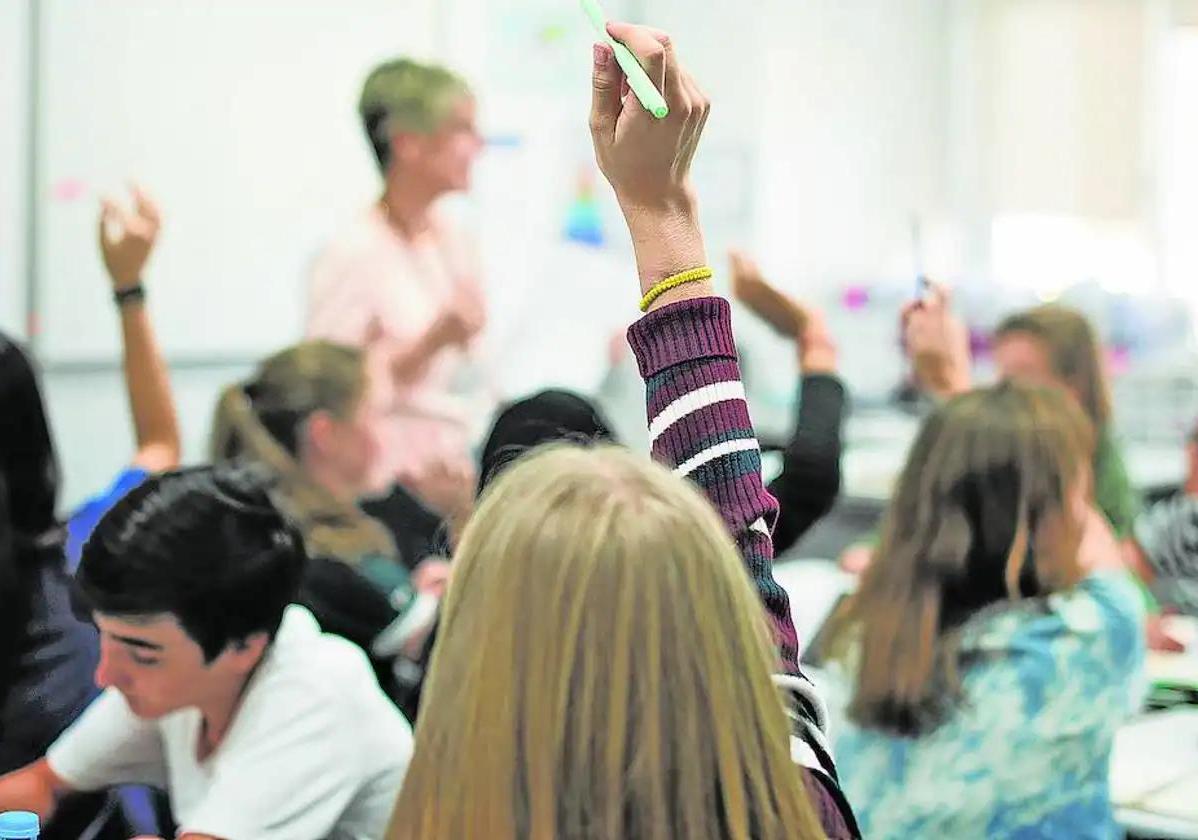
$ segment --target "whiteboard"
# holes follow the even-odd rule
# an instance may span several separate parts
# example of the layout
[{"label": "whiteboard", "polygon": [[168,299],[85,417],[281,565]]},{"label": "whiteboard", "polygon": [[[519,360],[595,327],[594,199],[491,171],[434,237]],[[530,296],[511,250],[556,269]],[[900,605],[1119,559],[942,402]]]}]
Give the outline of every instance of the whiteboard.
[{"label": "whiteboard", "polygon": [[136,177],[160,199],[166,221],[145,279],[166,353],[172,360],[253,358],[299,338],[307,266],[323,242],[378,192],[380,179],[356,118],[356,103],[362,80],[376,62],[402,53],[431,59],[438,31],[436,0],[345,0],[297,3],[286,0],[196,0],[166,3],[156,0],[44,0],[41,5],[42,93],[37,115],[42,141],[36,212],[40,226],[36,304],[41,324],[40,354],[50,362],[113,360],[120,344],[96,243],[98,197]]}]

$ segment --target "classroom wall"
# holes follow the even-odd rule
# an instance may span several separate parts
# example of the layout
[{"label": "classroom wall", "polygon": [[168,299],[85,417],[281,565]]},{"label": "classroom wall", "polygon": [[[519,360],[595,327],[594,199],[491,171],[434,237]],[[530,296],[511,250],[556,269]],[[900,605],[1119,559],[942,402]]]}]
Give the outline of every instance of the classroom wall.
[{"label": "classroom wall", "polygon": [[[943,162],[947,153],[948,85],[948,5],[936,0],[912,0],[899,4],[880,0],[810,3],[770,2],[764,19],[759,95],[762,108],[755,145],[760,175],[753,198],[753,233],[749,243],[772,278],[825,309],[837,335],[866,334],[877,337],[874,343],[842,341],[843,364],[855,389],[872,399],[896,387],[902,375],[894,314],[904,295],[910,296],[916,269],[911,224],[919,223],[927,243],[947,200]],[[768,390],[780,400],[788,394],[793,368],[779,360],[780,374],[770,381]],[[794,354],[762,338],[758,355],[790,361]],[[855,294],[860,307],[848,309],[844,302]]]},{"label": "classroom wall", "polygon": [[945,199],[941,164],[946,150],[947,3],[919,0],[897,4],[881,0],[850,0],[837,3],[770,3],[766,27],[761,98],[764,108],[758,144],[763,174],[755,200],[756,239],[761,251],[783,271],[799,278],[800,286],[855,281],[887,273],[911,273],[910,221],[913,216],[927,218],[938,213]]},{"label": "classroom wall", "polygon": [[[747,246],[778,283],[825,308],[840,336],[870,335],[870,341],[842,340],[845,370],[862,401],[884,396],[903,376],[893,315],[918,269],[991,294],[995,218],[1005,214],[1064,213],[1149,224],[1155,212],[1154,141],[1139,124],[1152,125],[1154,101],[1135,92],[1151,85],[1158,27],[1193,18],[1195,0],[845,0],[758,0],[751,14],[729,14],[726,4],[683,0],[608,0],[609,13],[650,21],[674,33],[686,60],[715,103],[696,168],[711,261],[722,271],[728,246]],[[480,231],[494,308],[495,345],[505,391],[515,394],[554,381],[589,390],[602,378],[603,356],[583,358],[579,345],[607,349],[607,339],[634,315],[630,254],[604,183],[596,182],[609,247],[589,250],[560,237],[566,210],[593,169],[584,124],[587,101],[586,42],[573,4],[539,0],[504,7],[480,0],[353,0],[355,33],[369,31],[371,50],[415,49],[459,67],[479,89],[486,131],[495,141],[480,160],[477,195],[454,210]],[[342,57],[335,62],[347,93],[334,104],[340,125],[324,134],[342,144],[344,155],[311,162],[326,188],[297,221],[237,250],[254,270],[249,281],[230,274],[211,287],[180,271],[225,250],[220,237],[241,233],[211,211],[221,194],[202,168],[179,173],[174,153],[150,155],[175,209],[156,263],[152,306],[176,363],[187,459],[202,457],[210,408],[220,386],[245,373],[258,350],[210,315],[212,347],[196,314],[238,298],[236,282],[274,282],[277,299],[245,308],[265,318],[261,351],[297,336],[304,261],[330,229],[372,191],[370,164],[351,116],[356,75]],[[42,173],[44,231],[56,231],[42,263],[44,311],[61,327],[46,349],[47,383],[66,470],[68,503],[101,486],[126,459],[131,444],[116,359],[115,318],[106,302],[92,232],[94,200],[49,204],[59,171]],[[135,13],[151,0],[99,0],[81,12],[71,0],[45,0],[49,42],[74,57],[52,69],[43,110],[57,131],[42,160],[91,165],[66,140],[82,114],[96,124],[97,104],[76,108],[99,54],[94,44],[129,43],[167,63],[172,54],[143,40],[186,43],[191,20],[210,11],[253,27],[230,41],[238,61],[286,68],[307,25],[324,15],[308,6],[272,39],[271,15],[291,8],[285,0],[245,0],[237,9],[216,2],[156,3],[150,24]],[[23,136],[20,130],[0,133],[0,326],[21,326],[24,308]],[[794,353],[750,318],[738,323],[758,420],[775,433],[785,432],[793,410]],[[25,111],[22,63],[29,1],[0,3],[0,116],[20,129]],[[163,100],[163,84],[142,78],[128,84],[110,66],[103,77],[121,109],[143,107],[185,122],[187,105]],[[275,141],[254,134],[222,148],[248,180],[258,171],[247,162]],[[194,50],[186,68],[188,89],[200,91],[219,51]],[[128,170],[147,158],[136,144],[119,153],[113,135],[97,148]],[[355,49],[347,32],[328,25],[320,33],[319,54]],[[182,246],[177,239],[200,229],[224,231],[211,242]],[[306,171],[282,150],[265,172]],[[254,210],[270,214],[269,196],[249,191]],[[129,172],[115,170],[87,188],[115,185]],[[75,347],[72,324],[80,317],[91,319]],[[570,324],[579,300],[587,300],[586,317]],[[197,177],[204,181],[203,201],[192,207]],[[921,260],[914,253],[912,222],[918,222]],[[638,396],[624,406],[639,423]],[[183,160],[204,161],[190,146]],[[228,82],[228,66],[210,72]],[[327,84],[309,95],[333,96]]]},{"label": "classroom wall", "polygon": [[1149,195],[1146,182],[1147,144],[1150,122],[1146,117],[1149,36],[1148,29],[1151,3],[1133,3],[1122,0],[1011,0],[988,6],[986,59],[991,63],[988,89],[991,106],[984,128],[991,139],[995,212],[1052,213],[1100,219],[1131,219],[1139,216]]},{"label": "classroom wall", "polygon": [[28,92],[27,65],[29,0],[7,0],[0,4],[0,124],[3,128],[0,132],[0,329],[20,338],[25,333],[26,241],[26,147],[28,135]]},{"label": "classroom wall", "polygon": [[[44,330],[38,348],[64,479],[63,508],[103,488],[127,462],[134,448],[119,366],[118,318],[111,305],[94,236],[99,194],[123,189],[126,178],[139,177],[158,194],[166,217],[161,243],[148,269],[149,305],[171,365],[187,461],[204,459],[211,412],[220,389],[250,372],[250,360],[300,337],[305,266],[321,243],[374,195],[378,177],[354,115],[355,95],[371,63],[399,52],[434,57],[444,34],[437,0],[352,0],[299,6],[286,0],[240,0],[235,4],[197,0],[166,4],[144,0],[42,0],[43,96],[37,108],[45,138],[38,175],[39,301]],[[0,267],[0,313],[24,310],[7,295],[8,270]],[[9,38],[12,3],[0,1],[0,38]],[[25,236],[23,220],[12,226],[5,211],[0,236]],[[22,50],[9,51],[0,40],[0,62],[16,61]],[[28,42],[23,28],[12,39],[24,50]],[[9,179],[0,177],[0,197],[7,201]],[[0,90],[7,91],[11,74],[0,71]],[[7,266],[10,249],[0,246],[0,266]]]},{"label": "classroom wall", "polygon": [[[62,510],[69,510],[89,496],[100,492],[112,483],[117,474],[127,466],[134,449],[133,433],[120,368],[67,369],[51,367],[43,377],[43,386],[62,470],[63,483],[59,500]],[[205,459],[211,418],[218,394],[224,387],[250,375],[250,365],[239,363],[216,363],[211,365],[175,367],[170,374],[180,421],[184,456],[186,462],[195,463]]]},{"label": "classroom wall", "polygon": [[367,71],[379,61],[402,53],[426,58],[437,53],[434,0],[349,0],[297,3],[286,0],[189,0],[167,4],[149,0],[41,0],[41,93],[37,109],[41,137],[37,178],[39,351],[49,361],[75,363],[114,359],[117,336],[111,322],[95,315],[106,306],[106,284],[95,243],[95,216],[101,195],[123,195],[130,180],[143,182],[160,200],[166,219],[150,271],[160,280],[154,293],[166,351],[175,360],[250,359],[295,339],[301,329],[305,274],[322,243],[377,193],[378,175],[356,115],[356,98]]},{"label": "classroom wall", "polygon": [[1198,0],[1171,0],[1170,7],[1170,11],[1173,21],[1179,25],[1194,26],[1198,26]]},{"label": "classroom wall", "polygon": [[1198,3],[1196,1],[1191,25],[1177,28],[1172,32],[1162,64],[1166,81],[1164,99],[1170,115],[1163,152],[1157,171],[1162,190],[1160,213],[1160,227],[1164,249],[1163,259],[1165,280],[1168,291],[1186,300],[1191,311],[1198,312],[1198,230],[1198,144],[1198,42]]}]

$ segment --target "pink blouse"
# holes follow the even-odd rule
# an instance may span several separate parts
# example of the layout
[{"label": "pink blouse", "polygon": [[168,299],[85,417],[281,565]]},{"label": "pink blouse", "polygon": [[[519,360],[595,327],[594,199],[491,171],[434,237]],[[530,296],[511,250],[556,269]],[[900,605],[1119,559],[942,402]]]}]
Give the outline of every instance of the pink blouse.
[{"label": "pink blouse", "polygon": [[433,323],[460,283],[482,298],[474,249],[466,238],[438,218],[429,232],[413,242],[405,239],[391,226],[379,205],[373,205],[328,245],[315,262],[309,284],[306,335],[367,349],[371,374],[388,418],[382,436],[383,454],[377,478],[380,485],[418,475],[436,461],[453,463],[468,459],[472,410],[487,387],[475,366],[469,365],[470,348],[447,347],[437,353],[417,380],[400,385],[390,373],[390,362],[398,348],[420,336]]}]

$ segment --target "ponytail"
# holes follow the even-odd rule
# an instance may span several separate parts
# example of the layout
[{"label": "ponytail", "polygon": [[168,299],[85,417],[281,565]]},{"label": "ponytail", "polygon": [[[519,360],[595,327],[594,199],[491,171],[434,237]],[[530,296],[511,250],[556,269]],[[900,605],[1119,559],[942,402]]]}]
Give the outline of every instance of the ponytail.
[{"label": "ponytail", "polygon": [[291,520],[302,535],[308,555],[328,557],[353,565],[366,557],[381,557],[398,561],[399,553],[390,535],[378,522],[361,511],[356,504],[339,499],[309,478],[297,460],[264,426],[249,396],[256,386],[237,383],[226,388],[219,399],[210,445],[213,461],[240,458],[256,462],[267,468],[277,481],[270,495],[279,510]]}]

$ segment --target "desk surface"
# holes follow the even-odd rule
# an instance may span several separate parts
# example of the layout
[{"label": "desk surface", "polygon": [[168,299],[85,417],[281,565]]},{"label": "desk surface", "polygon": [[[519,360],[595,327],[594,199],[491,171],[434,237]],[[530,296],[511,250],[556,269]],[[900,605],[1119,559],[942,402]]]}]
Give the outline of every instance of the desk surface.
[{"label": "desk surface", "polygon": [[1122,828],[1139,836],[1166,838],[1173,840],[1198,840],[1198,823],[1186,820],[1180,820],[1169,818],[1132,808],[1116,808],[1115,816],[1116,821]]},{"label": "desk surface", "polygon": [[1143,835],[1198,839],[1198,709],[1188,708],[1150,714],[1129,722],[1117,734],[1111,760],[1111,795],[1118,812],[1118,820],[1127,829]]}]

